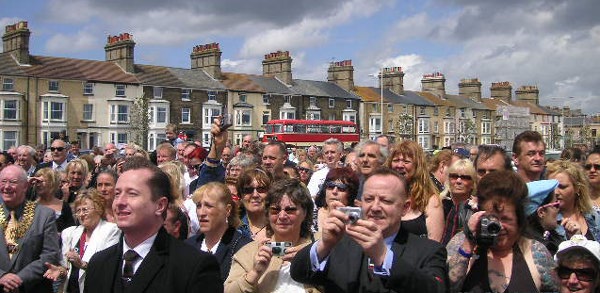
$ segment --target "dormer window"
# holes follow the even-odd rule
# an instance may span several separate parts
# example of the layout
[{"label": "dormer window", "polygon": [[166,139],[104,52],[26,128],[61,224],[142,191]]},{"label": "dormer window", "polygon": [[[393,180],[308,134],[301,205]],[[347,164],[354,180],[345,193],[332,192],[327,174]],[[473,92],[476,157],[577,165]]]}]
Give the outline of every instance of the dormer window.
[{"label": "dormer window", "polygon": [[216,96],[217,98],[216,92],[212,91],[209,91],[208,94],[208,100],[211,101],[216,101]]},{"label": "dormer window", "polygon": [[59,82],[55,80],[51,80],[50,82],[49,80],[48,90],[51,92],[58,92],[59,90]]},{"label": "dormer window", "polygon": [[182,89],[181,95],[181,99],[187,101],[189,101],[191,97],[191,91],[192,93],[191,89]]}]

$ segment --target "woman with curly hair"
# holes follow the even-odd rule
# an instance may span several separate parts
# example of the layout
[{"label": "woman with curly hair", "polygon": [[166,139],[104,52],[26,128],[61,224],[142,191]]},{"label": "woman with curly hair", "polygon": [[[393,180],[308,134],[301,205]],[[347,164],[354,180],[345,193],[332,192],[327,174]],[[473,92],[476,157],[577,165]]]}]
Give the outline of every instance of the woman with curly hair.
[{"label": "woman with curly hair", "polygon": [[408,188],[410,207],[406,214],[402,219],[402,229],[406,229],[408,232],[440,242],[442,238],[444,223],[444,213],[441,199],[433,183],[430,178],[425,153],[419,144],[413,141],[405,140],[394,145],[386,162],[385,166],[395,170],[404,176],[408,184]]}]

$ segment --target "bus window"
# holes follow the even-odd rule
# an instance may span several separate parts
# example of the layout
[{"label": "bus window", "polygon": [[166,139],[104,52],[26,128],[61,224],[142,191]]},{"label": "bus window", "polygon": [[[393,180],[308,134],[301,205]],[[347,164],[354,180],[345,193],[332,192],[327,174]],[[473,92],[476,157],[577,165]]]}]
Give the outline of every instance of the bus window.
[{"label": "bus window", "polygon": [[298,125],[294,125],[294,131],[297,133],[304,133],[308,132],[306,130],[306,125],[302,124],[296,124]]},{"label": "bus window", "polygon": [[268,123],[265,127],[265,132],[268,133],[273,133],[273,127],[272,125],[268,125]]},{"label": "bus window", "polygon": [[331,126],[331,133],[341,133],[341,127],[339,126]]},{"label": "bus window", "polygon": [[343,127],[342,130],[343,133],[356,133],[356,128],[351,126],[346,126],[348,127]]},{"label": "bus window", "polygon": [[278,133],[282,132],[282,125],[278,124],[277,125],[273,125],[273,133]]},{"label": "bus window", "polygon": [[307,125],[307,131],[305,132],[310,133],[319,133],[320,131],[320,127],[317,125]]},{"label": "bus window", "polygon": [[322,125],[321,128],[320,132],[323,133],[330,133],[330,127],[327,125]]},{"label": "bus window", "polygon": [[289,133],[293,133],[294,131],[294,129],[293,125],[284,125],[284,132]]}]

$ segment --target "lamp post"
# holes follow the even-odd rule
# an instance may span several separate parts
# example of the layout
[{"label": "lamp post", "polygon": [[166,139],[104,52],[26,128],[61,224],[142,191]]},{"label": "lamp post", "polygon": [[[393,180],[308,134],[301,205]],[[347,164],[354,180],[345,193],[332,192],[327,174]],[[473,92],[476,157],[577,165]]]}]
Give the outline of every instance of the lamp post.
[{"label": "lamp post", "polygon": [[379,79],[380,97],[380,111],[381,127],[380,131],[382,135],[384,133],[383,128],[384,121],[383,100],[383,67],[382,65],[378,74],[369,74],[369,76],[375,77]]}]

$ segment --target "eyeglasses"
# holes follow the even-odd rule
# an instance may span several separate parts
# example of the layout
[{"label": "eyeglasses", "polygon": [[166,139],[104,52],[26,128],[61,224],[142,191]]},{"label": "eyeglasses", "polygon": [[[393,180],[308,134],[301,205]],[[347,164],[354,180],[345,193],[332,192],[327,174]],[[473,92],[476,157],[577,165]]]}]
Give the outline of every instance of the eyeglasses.
[{"label": "eyeglasses", "polygon": [[600,170],[600,164],[585,164],[584,167],[585,170],[589,171],[593,168],[598,171]]},{"label": "eyeglasses", "polygon": [[337,187],[338,191],[343,192],[347,191],[349,186],[343,183],[337,183],[332,181],[328,181],[326,184],[326,188],[330,190],[332,190]]},{"label": "eyeglasses", "polygon": [[473,178],[469,175],[462,175],[454,173],[451,173],[448,175],[450,179],[455,180],[459,179],[459,178],[464,181],[471,181],[472,179]]},{"label": "eyeglasses", "polygon": [[13,186],[13,187],[18,185],[20,183],[19,180],[13,179],[14,180],[9,180],[5,179],[1,181],[0,180],[0,184],[1,186],[8,185]]},{"label": "eyeglasses", "polygon": [[65,147],[50,147],[50,149],[52,152],[57,151],[61,152],[65,150]]},{"label": "eyeglasses", "polygon": [[266,193],[268,190],[268,188],[264,186],[254,187],[249,186],[241,189],[241,193],[244,194],[252,194],[255,190],[259,193]]},{"label": "eyeglasses", "polygon": [[579,281],[591,282],[592,281],[597,277],[597,273],[594,269],[590,268],[578,269],[574,269],[564,266],[559,266],[557,270],[557,273],[560,279],[569,279],[572,273],[575,273],[576,277]]},{"label": "eyeglasses", "polygon": [[301,167],[297,167],[298,171],[301,172],[310,172],[311,170],[309,168]]},{"label": "eyeglasses", "polygon": [[89,212],[93,210],[93,208],[89,209],[91,208],[80,208],[82,209],[77,209],[75,212],[76,215],[85,215],[89,214]]},{"label": "eyeglasses", "polygon": [[282,209],[281,207],[274,206],[270,206],[272,207],[269,207],[269,211],[270,215],[278,215],[282,210],[288,215],[295,215],[298,208],[296,207],[288,206]]},{"label": "eyeglasses", "polygon": [[489,173],[497,171],[498,170],[492,169],[477,169],[477,173],[479,176],[483,176]]}]

